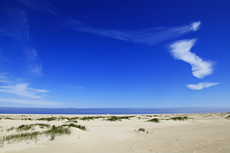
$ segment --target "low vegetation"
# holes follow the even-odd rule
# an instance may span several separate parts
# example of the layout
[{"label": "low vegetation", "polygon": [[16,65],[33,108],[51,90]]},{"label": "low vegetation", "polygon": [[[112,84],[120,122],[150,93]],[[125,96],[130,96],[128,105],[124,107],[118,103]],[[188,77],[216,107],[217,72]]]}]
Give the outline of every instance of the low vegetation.
[{"label": "low vegetation", "polygon": [[86,127],[85,126],[77,125],[72,123],[70,124],[65,124],[60,126],[64,127],[68,127],[68,128],[72,127],[80,129],[86,131]]},{"label": "low vegetation", "polygon": [[[77,125],[72,123],[70,124],[66,124],[58,126],[53,125],[52,128],[49,129],[45,131],[39,132],[38,131],[32,132],[27,132],[23,133],[15,134],[10,135],[1,137],[0,139],[0,143],[3,144],[4,144],[4,142],[10,143],[14,142],[18,142],[31,140],[34,141],[38,141],[39,136],[44,135],[51,138],[50,139],[51,141],[55,139],[56,136],[66,135],[70,135],[71,133],[70,129],[71,127],[76,128],[78,128],[82,130],[86,131],[86,127],[85,126]],[[51,126],[47,124],[31,124],[29,125],[22,125],[17,128],[17,130],[24,131],[26,131],[37,125],[38,126],[42,127],[46,127],[48,128]]]},{"label": "low vegetation", "polygon": [[47,122],[53,121],[57,119],[56,117],[51,117],[47,118],[40,118],[36,120],[43,121],[49,121]]},{"label": "low vegetation", "polygon": [[3,119],[14,120],[12,118],[6,117]]},{"label": "low vegetation", "polygon": [[31,120],[29,121],[33,120],[30,118],[23,118],[20,120]]},{"label": "low vegetation", "polygon": [[188,117],[186,116],[182,117],[176,117],[170,118],[170,120],[179,121],[189,120],[188,119]]},{"label": "low vegetation", "polygon": [[16,129],[17,132],[26,131],[30,130],[34,130],[35,126],[38,126],[42,129],[46,128],[50,128],[50,125],[48,124],[43,124],[37,123],[35,124],[21,125],[18,127]]},{"label": "low vegetation", "polygon": [[127,119],[128,120],[133,117],[136,117],[134,116],[112,116],[108,118],[105,120],[110,121],[121,121],[123,119]]},{"label": "low vegetation", "polygon": [[60,121],[66,120],[71,121],[75,121],[75,120],[80,118],[78,117],[74,117],[70,118],[61,116],[61,117],[58,118],[56,117],[40,118],[36,120],[43,121],[48,121],[48,122],[57,120]]},{"label": "low vegetation", "polygon": [[12,127],[5,130],[8,132],[11,131],[15,129],[15,127]]},{"label": "low vegetation", "polygon": [[159,123],[161,121],[157,118],[152,118],[154,119],[147,120],[147,122],[152,122]]},{"label": "low vegetation", "polygon": [[97,119],[104,118],[106,117],[100,116],[86,116],[79,119],[82,120],[92,120]]},{"label": "low vegetation", "polygon": [[136,131],[139,132],[145,132],[145,129],[144,128],[140,128]]},{"label": "low vegetation", "polygon": [[226,118],[225,116],[226,119],[230,119],[230,115],[229,114]]}]

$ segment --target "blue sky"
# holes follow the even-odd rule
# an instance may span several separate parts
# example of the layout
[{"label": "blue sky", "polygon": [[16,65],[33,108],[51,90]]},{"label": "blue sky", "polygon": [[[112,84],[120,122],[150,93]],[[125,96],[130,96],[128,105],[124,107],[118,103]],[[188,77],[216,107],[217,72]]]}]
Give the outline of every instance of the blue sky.
[{"label": "blue sky", "polygon": [[100,108],[160,108],[183,107],[230,107],[229,99],[230,80],[229,40],[230,34],[230,2],[225,0],[205,0],[201,1],[169,0],[147,0],[143,1],[137,0],[118,0],[114,1],[106,0],[68,0],[64,1],[50,0],[1,0],[0,7],[0,107],[53,107]]}]

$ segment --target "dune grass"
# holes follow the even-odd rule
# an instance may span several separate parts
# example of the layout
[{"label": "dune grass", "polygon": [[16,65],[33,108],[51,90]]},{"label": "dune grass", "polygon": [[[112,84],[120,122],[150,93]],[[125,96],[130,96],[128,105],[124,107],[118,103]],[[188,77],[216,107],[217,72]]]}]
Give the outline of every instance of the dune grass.
[{"label": "dune grass", "polygon": [[18,126],[16,130],[17,132],[26,131],[30,130],[36,126],[35,124],[23,125],[25,124],[19,126],[19,128]]},{"label": "dune grass", "polygon": [[105,118],[104,116],[86,116],[79,119],[82,120],[92,120],[96,119]]},{"label": "dune grass", "polygon": [[14,120],[12,118],[6,117],[3,119]]},{"label": "dune grass", "polygon": [[230,119],[230,115],[229,114],[226,118],[225,116],[225,119]]},{"label": "dune grass", "polygon": [[152,122],[159,123],[161,121],[157,118],[152,118],[154,119],[147,120],[147,122]]},{"label": "dune grass", "polygon": [[65,122],[66,123],[72,122],[73,123],[78,123],[78,121],[70,121],[72,120]]},{"label": "dune grass", "polygon": [[47,124],[39,123],[34,124],[38,126],[42,129],[47,128],[47,129],[51,127],[51,125]]},{"label": "dune grass", "polygon": [[59,122],[61,119],[61,121],[65,120],[72,121],[80,118],[78,117],[74,117],[70,118],[61,116],[62,117],[56,118]]},{"label": "dune grass", "polygon": [[136,131],[139,132],[140,131],[141,132],[145,132],[145,129],[144,128],[140,128]]},{"label": "dune grass", "polygon": [[36,120],[43,121],[49,121],[47,122],[53,121],[57,119],[56,117],[50,117],[46,118],[40,118]]},{"label": "dune grass", "polygon": [[35,124],[30,124],[24,125],[24,124],[19,126],[19,127],[16,128],[17,132],[25,131],[32,130],[33,130],[35,126],[38,126],[42,129],[46,128],[50,128],[50,125],[49,124],[45,124],[37,123]]},{"label": "dune grass", "polygon": [[86,131],[86,127],[84,126],[78,125],[71,123],[69,124],[60,125],[63,127],[68,127],[68,128],[72,127],[80,129]]},{"label": "dune grass", "polygon": [[188,117],[186,116],[182,117],[176,117],[170,118],[170,120],[179,121],[189,120],[188,119]]},{"label": "dune grass", "polygon": [[60,121],[66,120],[71,121],[73,121],[80,118],[78,117],[74,117],[70,118],[61,116],[61,117],[58,118],[56,117],[40,118],[36,120],[43,121],[48,121],[48,122],[57,120]]},{"label": "dune grass", "polygon": [[20,120],[31,120],[29,121],[33,120],[30,118],[23,118]]},{"label": "dune grass", "polygon": [[112,116],[108,118],[105,120],[110,121],[121,121],[123,119],[127,119],[128,120],[133,117],[136,117],[134,116]]},{"label": "dune grass", "polygon": [[[27,132],[23,133],[15,134],[10,135],[1,137],[0,139],[0,143],[3,144],[4,144],[4,142],[10,143],[14,142],[31,141],[38,141],[39,136],[46,135],[44,136],[50,137],[50,139],[51,141],[55,139],[56,136],[66,135],[70,135],[71,133],[70,129],[71,127],[76,128],[78,128],[82,130],[86,131],[86,127],[85,126],[77,125],[72,123],[70,124],[66,124],[58,126],[53,125],[52,128],[49,129],[45,131],[39,132],[38,131],[32,132]],[[51,126],[47,124],[31,124],[29,125],[22,125],[17,128],[18,129],[21,131],[26,131],[37,125],[41,127],[45,127],[49,128]]]},{"label": "dune grass", "polygon": [[15,127],[12,127],[5,130],[8,132],[11,131],[15,129]]},{"label": "dune grass", "polygon": [[41,135],[41,132],[33,132],[31,133],[26,133],[14,134],[6,136],[1,137],[0,139],[0,143],[4,144],[2,143],[6,142],[10,143],[15,142],[19,142],[29,140],[36,140],[38,139],[38,135]]}]

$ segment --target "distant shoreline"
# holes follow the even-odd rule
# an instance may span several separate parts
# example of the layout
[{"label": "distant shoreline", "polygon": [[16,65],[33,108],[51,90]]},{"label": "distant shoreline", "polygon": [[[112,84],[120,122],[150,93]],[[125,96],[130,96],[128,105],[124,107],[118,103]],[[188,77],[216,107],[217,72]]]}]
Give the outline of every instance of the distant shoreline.
[{"label": "distant shoreline", "polygon": [[72,114],[81,115],[105,115],[109,114],[112,115],[133,114],[177,114],[198,113],[225,113],[230,112],[230,108],[204,108],[200,107],[182,108],[135,108],[33,108],[13,107],[0,107],[0,114],[45,114],[49,115],[52,114],[58,115],[59,114],[74,115]]}]

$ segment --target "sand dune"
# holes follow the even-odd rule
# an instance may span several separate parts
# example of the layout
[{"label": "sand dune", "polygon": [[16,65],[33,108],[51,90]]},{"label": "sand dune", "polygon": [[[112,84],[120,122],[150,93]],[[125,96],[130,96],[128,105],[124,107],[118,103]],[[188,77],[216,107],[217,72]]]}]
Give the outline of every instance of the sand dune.
[{"label": "sand dune", "polygon": [[[58,153],[131,153],[135,152],[140,153],[170,153],[174,152],[185,153],[225,153],[230,152],[230,119],[226,119],[230,114],[224,113],[214,113],[210,114],[175,114],[141,115],[136,115],[127,119],[122,119],[119,121],[108,121],[107,119],[113,115],[105,116],[91,120],[82,120],[82,117],[87,116],[95,117],[99,115],[17,115],[3,115],[5,114],[0,115],[0,152],[5,153],[10,153],[14,152],[21,153],[49,153],[53,152]],[[13,139],[3,142],[3,136],[22,133],[31,133],[37,131],[41,132],[49,130],[55,125],[55,127],[71,124],[85,126],[87,130],[82,130],[78,128],[63,126],[71,131],[71,134],[56,136],[51,142],[51,135],[40,134],[36,139],[29,139],[21,141],[17,139]],[[32,129],[19,131],[17,129],[21,124],[28,125],[34,124]],[[54,121],[36,120],[40,118],[46,118],[48,117],[55,117]],[[154,118],[159,119],[159,123],[146,121]],[[184,120],[172,120],[174,117],[186,117]],[[41,124],[49,124],[51,127],[40,127]],[[71,123],[69,119],[75,117],[79,117],[71,120]],[[119,117],[128,115],[115,115]],[[144,132],[139,130],[141,127]]]}]

